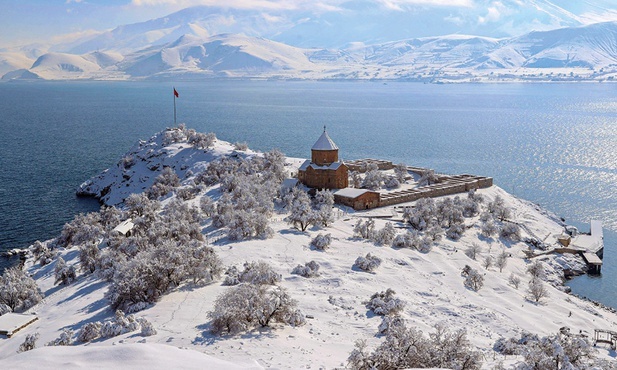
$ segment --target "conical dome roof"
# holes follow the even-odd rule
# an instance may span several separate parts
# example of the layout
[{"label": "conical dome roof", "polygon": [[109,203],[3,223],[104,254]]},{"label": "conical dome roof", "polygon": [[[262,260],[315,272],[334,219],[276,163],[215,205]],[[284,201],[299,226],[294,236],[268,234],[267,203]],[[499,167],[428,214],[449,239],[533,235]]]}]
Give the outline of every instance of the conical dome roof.
[{"label": "conical dome roof", "polygon": [[336,150],[340,149],[337,146],[329,136],[324,127],[324,131],[320,137],[315,143],[311,149],[314,150],[325,151]]}]

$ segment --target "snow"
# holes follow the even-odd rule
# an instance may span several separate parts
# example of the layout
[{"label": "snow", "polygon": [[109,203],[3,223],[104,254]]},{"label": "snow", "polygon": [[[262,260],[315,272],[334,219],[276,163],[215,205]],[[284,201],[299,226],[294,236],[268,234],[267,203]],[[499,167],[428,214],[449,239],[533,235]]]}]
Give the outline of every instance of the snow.
[{"label": "snow", "polygon": [[334,194],[338,196],[349,198],[356,198],[370,191],[370,190],[365,189],[349,188],[344,188],[346,189],[341,189],[336,191]]},{"label": "snow", "polygon": [[[0,75],[4,75],[4,79],[30,79],[34,76],[52,80],[71,79],[124,80],[186,78],[254,78],[335,80],[342,79],[365,80],[404,80],[447,83],[454,82],[549,81],[613,81],[617,73],[617,21],[527,33],[519,36],[499,39],[479,36],[451,35],[354,43],[336,49],[304,48],[259,37],[258,32],[215,33],[201,23],[182,24],[183,19],[168,20],[159,19],[141,24],[123,26],[92,38],[66,52],[43,52],[33,64],[27,50],[0,52]],[[319,148],[337,147],[325,137]],[[30,74],[22,73],[25,68]]]},{"label": "snow", "polygon": [[[45,363],[50,367],[99,368],[249,368],[270,367],[283,369],[344,367],[356,340],[365,339],[369,348],[375,348],[383,339],[375,335],[382,319],[370,313],[365,304],[373,294],[391,287],[406,305],[401,314],[408,324],[430,334],[434,325],[442,323],[453,329],[466,329],[471,343],[485,354],[485,368],[492,368],[498,361],[491,349],[497,339],[519,335],[524,331],[545,335],[555,334],[564,326],[591,336],[595,328],[617,330],[617,314],[565,293],[561,285],[562,269],[581,259],[573,256],[549,255],[536,257],[544,262],[555,286],[546,284],[551,296],[538,304],[527,300],[525,288],[530,278],[527,272],[526,243],[481,237],[478,217],[464,219],[467,229],[460,241],[442,240],[427,253],[381,246],[353,237],[356,221],[372,217],[378,231],[389,221],[402,233],[399,207],[412,203],[346,214],[345,208],[335,208],[336,219],[329,228],[309,227],[305,233],[294,229],[285,221],[286,211],[280,208],[270,219],[274,234],[273,238],[232,242],[221,236],[219,230],[207,226],[203,232],[225,266],[240,266],[245,262],[266,261],[283,277],[280,286],[286,288],[307,318],[306,325],[298,327],[276,325],[233,336],[216,337],[210,334],[208,312],[212,310],[216,297],[231,288],[222,285],[222,279],[206,286],[183,285],[171,291],[154,304],[135,314],[152,322],[158,334],[144,338],[134,332],[107,339],[60,348],[42,346],[58,337],[64,328],[78,330],[88,322],[107,320],[114,315],[104,295],[109,284],[89,275],[81,275],[69,286],[54,286],[53,263],[42,267],[28,259],[26,266],[44,293],[45,299],[26,313],[36,313],[39,319],[9,339],[0,339],[0,359],[6,368],[33,367]],[[143,191],[156,175],[147,167],[165,164],[174,168],[184,183],[191,182],[189,171],[203,169],[207,162],[223,155],[239,155],[230,144],[220,140],[208,151],[198,150],[183,142],[162,146],[160,134],[147,141],[142,141],[128,152],[135,162],[128,170],[117,166],[90,180],[84,185],[108,204],[117,204],[131,191]],[[535,205],[512,196],[497,186],[476,191],[489,202],[499,195],[513,211],[513,218],[523,226],[522,237],[560,235],[564,227],[552,216]],[[477,292],[465,288],[460,272],[467,264],[484,275],[485,286]],[[381,259],[381,265],[371,274],[353,268],[354,260],[369,253]],[[485,269],[480,262],[489,254],[495,256],[503,251],[512,256],[501,273],[497,268]],[[294,267],[315,260],[320,266],[318,277],[308,278],[290,274]],[[319,233],[330,233],[333,241],[326,252],[309,247],[311,240]],[[37,349],[19,354],[15,353],[27,334],[40,333]],[[74,248],[59,252],[68,265],[78,264],[78,251]],[[477,261],[470,259],[464,252],[474,242],[482,248]],[[294,173],[302,161],[288,158],[286,169]],[[600,357],[609,358],[615,354],[600,346],[595,349]],[[522,280],[518,289],[507,283],[511,273]],[[216,195],[218,186],[203,189],[207,195]],[[513,364],[518,358],[509,357],[506,363]],[[248,150],[241,155],[259,155]],[[548,238],[546,243],[558,243]],[[122,177],[127,170],[128,180]]]},{"label": "snow", "polygon": [[324,131],[322,134],[312,147],[311,149],[314,150],[322,151],[337,150],[339,149],[324,129]]}]

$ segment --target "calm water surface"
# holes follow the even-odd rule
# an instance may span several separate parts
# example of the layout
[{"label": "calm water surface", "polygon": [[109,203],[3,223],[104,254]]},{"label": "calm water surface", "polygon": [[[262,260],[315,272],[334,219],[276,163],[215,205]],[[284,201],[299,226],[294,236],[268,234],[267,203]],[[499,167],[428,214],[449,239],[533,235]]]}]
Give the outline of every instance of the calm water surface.
[{"label": "calm water surface", "polygon": [[[588,230],[589,219],[600,219],[605,225],[605,264],[601,278],[580,277],[569,283],[575,292],[617,307],[617,196],[614,190],[617,175],[617,84],[430,85],[407,83],[342,82],[207,81],[175,83],[181,97],[177,100],[178,120],[199,131],[215,132],[219,138],[229,141],[246,141],[251,148],[262,150],[277,148],[290,156],[305,157],[324,124],[340,148],[343,159],[373,157],[433,168],[444,173],[469,173],[495,177],[495,183],[513,194],[537,203],[561,216],[582,230]],[[172,84],[136,82],[44,82],[40,83],[0,83],[0,250],[27,246],[37,239],[42,240],[57,236],[62,226],[77,213],[96,210],[99,206],[95,200],[75,198],[74,190],[83,181],[116,163],[138,139],[145,139],[173,123]]]}]

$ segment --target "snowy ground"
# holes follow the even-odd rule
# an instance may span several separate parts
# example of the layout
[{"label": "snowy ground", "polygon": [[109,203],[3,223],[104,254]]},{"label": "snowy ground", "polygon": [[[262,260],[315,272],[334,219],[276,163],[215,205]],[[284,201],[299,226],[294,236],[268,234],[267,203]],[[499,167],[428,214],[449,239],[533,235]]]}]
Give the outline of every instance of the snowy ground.
[{"label": "snowy ground", "polygon": [[[298,302],[298,306],[307,317],[307,324],[301,327],[275,326],[234,336],[216,337],[210,334],[207,313],[212,310],[215,298],[228,288],[219,281],[203,287],[183,285],[170,292],[154,305],[136,314],[151,321],[159,333],[145,338],[134,332],[115,337],[69,347],[42,347],[48,342],[58,337],[63,328],[79,329],[87,322],[109,319],[114,315],[104,296],[108,284],[90,276],[80,276],[76,282],[65,287],[54,286],[53,264],[41,267],[27,263],[28,271],[34,276],[45,295],[44,301],[27,311],[38,315],[38,320],[9,339],[0,338],[0,359],[7,368],[34,368],[44,363],[53,368],[108,368],[120,366],[131,368],[253,368],[310,369],[344,367],[356,340],[365,338],[372,349],[384,339],[375,335],[382,318],[371,314],[364,304],[373,293],[392,288],[406,304],[402,314],[409,324],[427,333],[438,323],[444,323],[451,329],[466,328],[470,340],[484,355],[485,367],[490,368],[505,357],[493,355],[492,346],[499,337],[511,337],[527,331],[541,335],[556,334],[562,326],[592,336],[595,328],[617,330],[617,315],[571,296],[547,284],[551,296],[539,304],[526,300],[526,287],[530,278],[525,271],[529,262],[525,257],[526,244],[505,242],[501,239],[480,237],[478,217],[465,219],[468,229],[458,242],[444,239],[428,253],[376,245],[353,237],[353,227],[359,218],[381,215],[392,215],[392,219],[376,219],[376,230],[389,221],[402,228],[400,216],[394,218],[392,206],[369,211],[355,212],[342,208],[337,211],[337,220],[328,228],[313,227],[304,232],[294,229],[284,221],[285,213],[274,213],[271,225],[275,232],[272,239],[232,242],[209,235],[208,239],[225,265],[241,266],[246,261],[266,260],[284,277],[281,283]],[[548,239],[563,232],[563,227],[536,206],[513,197],[497,186],[478,191],[490,201],[499,194],[514,211],[513,219],[523,224],[523,235]],[[478,293],[465,288],[460,272],[466,264],[485,275],[485,285]],[[382,259],[382,264],[373,274],[352,269],[355,259],[370,252]],[[496,255],[504,250],[512,255],[502,273],[495,266],[485,270],[480,261],[488,254]],[[309,279],[289,274],[295,266],[313,260],[321,265],[319,277]],[[334,239],[330,249],[324,252],[312,249],[308,244],[317,233],[331,233]],[[38,349],[20,354],[15,353],[27,334],[35,332],[40,334]],[[483,250],[476,262],[463,253],[473,243],[479,244]],[[77,263],[78,251],[74,248],[61,253],[68,263]],[[616,353],[599,345],[598,355],[615,359]],[[521,283],[518,289],[508,284],[510,274],[520,277]],[[214,152],[232,152],[231,145],[218,143]],[[549,255],[541,258],[553,266],[558,265],[559,256]],[[507,367],[518,359],[510,356],[504,360]]]}]

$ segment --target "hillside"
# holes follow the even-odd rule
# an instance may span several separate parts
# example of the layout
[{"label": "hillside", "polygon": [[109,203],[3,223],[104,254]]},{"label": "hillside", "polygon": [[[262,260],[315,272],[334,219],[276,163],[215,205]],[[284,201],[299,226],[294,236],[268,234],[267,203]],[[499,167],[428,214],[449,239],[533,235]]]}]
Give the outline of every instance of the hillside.
[{"label": "hillside", "polygon": [[[521,241],[508,240],[497,235],[482,237],[482,215],[466,217],[460,240],[444,237],[424,248],[395,248],[358,237],[354,229],[357,222],[374,219],[376,231],[391,223],[399,235],[410,227],[403,219],[403,209],[390,207],[358,212],[337,205],[334,209],[334,221],[327,226],[310,226],[304,233],[285,221],[290,213],[283,200],[275,199],[271,213],[266,216],[271,232],[261,237],[231,238],[232,222],[220,228],[214,223],[231,195],[222,189],[241,189],[249,185],[241,181],[242,173],[251,173],[251,165],[265,166],[260,172],[248,176],[255,181],[279,181],[269,178],[273,172],[288,175],[297,171],[302,159],[278,158],[276,152],[258,153],[182,128],[167,130],[137,144],[113,167],[83,184],[79,191],[100,197],[106,204],[118,204],[132,193],[151,192],[162,185],[160,174],[175,173],[181,181],[168,192],[162,191],[160,217],[177,212],[180,206],[195,207],[200,216],[199,231],[205,245],[212,248],[225,268],[235,266],[240,269],[245,262],[263,261],[271,265],[281,279],[278,285],[285,288],[305,317],[305,325],[291,326],[275,323],[236,334],[219,336],[209,333],[213,323],[209,317],[218,296],[234,288],[223,284],[225,275],[207,284],[194,284],[188,280],[169,288],[151,304],[132,306],[141,308],[134,315],[149,320],[157,331],[155,335],[143,337],[135,331],[65,347],[45,347],[18,354],[17,349],[28,334],[39,333],[38,348],[53,340],[67,327],[78,333],[89,322],[110,320],[114,315],[106,293],[112,284],[86,272],[79,271],[81,243],[75,241],[57,250],[66,262],[78,268],[77,279],[68,285],[54,285],[55,260],[43,267],[30,256],[25,267],[35,279],[46,298],[28,311],[40,319],[8,339],[0,338],[0,358],[6,366],[35,366],[43,359],[50,364],[64,363],[70,358],[69,368],[91,367],[94,360],[102,367],[167,368],[174,360],[178,367],[193,368],[192,360],[210,368],[260,368],[327,368],[344,367],[357,339],[365,339],[370,351],[385,340],[377,331],[383,319],[367,308],[366,303],[374,293],[391,288],[405,304],[399,315],[411,326],[430,334],[439,323],[452,330],[465,329],[472,346],[482,354],[483,368],[492,368],[502,361],[506,369],[523,360],[523,356],[495,354],[492,347],[499,338],[519,337],[524,331],[544,336],[557,334],[562,327],[591,337],[595,328],[617,330],[617,314],[565,293],[562,283],[564,269],[580,269],[581,259],[558,254],[548,254],[529,259],[526,251],[542,252]],[[477,192],[484,199],[480,205],[483,210],[499,197],[510,211],[509,222],[520,224],[522,238],[548,237],[545,242],[554,245],[554,236],[563,233],[563,227],[553,215],[494,186]],[[537,302],[529,298],[527,287],[530,277],[526,271],[533,261],[540,261],[546,273],[543,283],[550,295]],[[477,291],[466,287],[461,272],[467,264],[484,277],[484,286]],[[355,259],[368,253],[381,258],[381,265],[371,273],[354,266]],[[293,268],[314,260],[320,267],[318,276],[307,278],[290,273]],[[319,233],[330,233],[333,241],[328,249],[321,251],[310,245],[312,240]],[[485,268],[482,263],[488,255],[495,257],[503,253],[508,257],[502,271],[496,266]],[[265,201],[257,195],[231,190],[231,194],[247,197],[245,205]],[[615,353],[600,345],[593,350],[598,359],[610,359]],[[207,196],[219,206],[209,217],[202,203]],[[234,163],[240,163],[234,172],[214,178],[214,173]],[[473,243],[480,247],[475,261],[465,253]],[[518,288],[511,283],[512,275],[522,280]],[[128,253],[128,244],[118,244],[108,241]],[[112,247],[104,243],[99,246],[101,253]],[[172,256],[172,244],[164,244]],[[414,179],[410,177],[406,181],[414,187]]]}]

